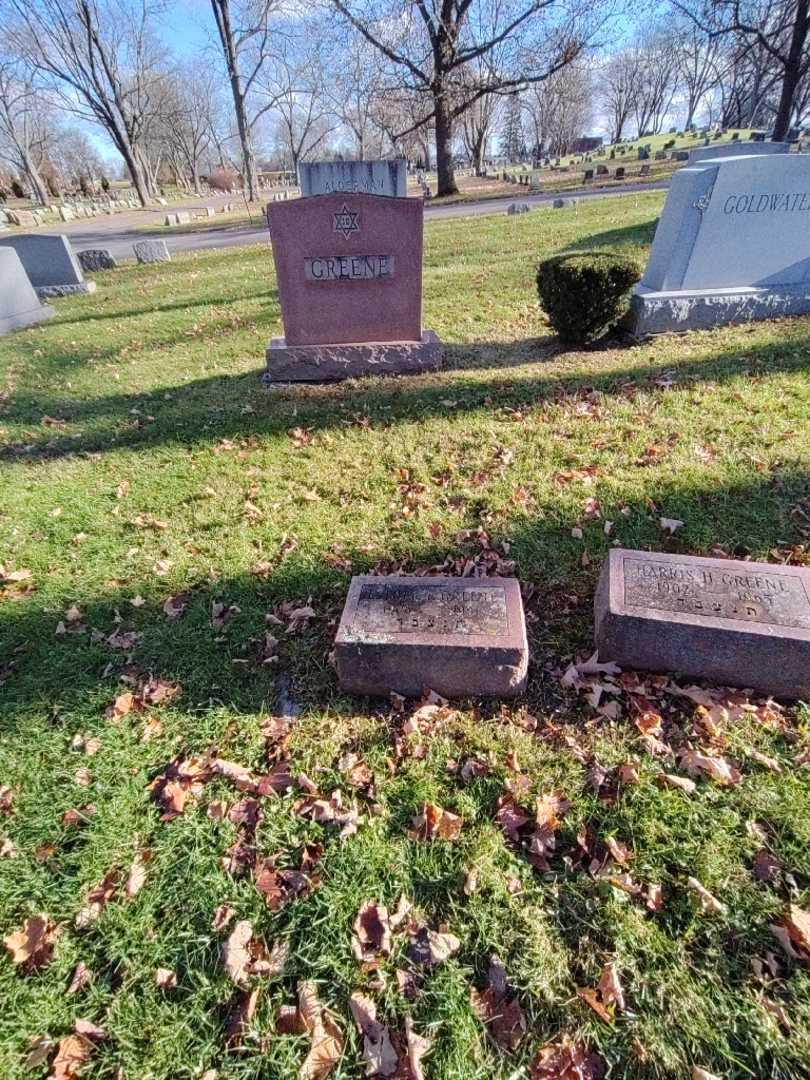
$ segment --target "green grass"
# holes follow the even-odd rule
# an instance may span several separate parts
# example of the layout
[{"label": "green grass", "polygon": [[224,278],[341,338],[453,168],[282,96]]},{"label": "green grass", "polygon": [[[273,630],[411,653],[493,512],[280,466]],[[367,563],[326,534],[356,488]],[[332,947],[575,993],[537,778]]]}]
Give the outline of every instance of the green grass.
[{"label": "green grass", "polygon": [[[537,259],[572,245],[623,249],[643,260],[662,198],[655,193],[565,210],[437,223],[426,229],[425,323],[447,341],[447,367],[438,375],[264,391],[259,384],[264,346],[282,328],[271,260],[263,248],[192,254],[165,264],[99,274],[96,294],[59,301],[51,323],[0,339],[0,564],[33,576],[5,587],[0,611],[0,780],[17,794],[0,827],[18,853],[0,860],[0,937],[41,911],[62,926],[51,965],[26,976],[0,955],[0,1074],[11,1078],[46,1074],[22,1065],[30,1038],[65,1036],[81,1016],[108,1030],[82,1076],[192,1080],[215,1068],[222,1080],[296,1077],[307,1039],[274,1033],[274,1013],[310,977],[348,1035],[336,1079],[365,1075],[347,997],[359,988],[374,996],[384,1022],[401,1031],[406,1012],[436,1044],[425,1062],[428,1080],[524,1077],[537,1047],[566,1033],[600,1051],[616,1077],[687,1077],[695,1064],[726,1078],[810,1077],[810,970],[783,957],[769,928],[789,898],[810,907],[810,772],[792,763],[808,736],[808,713],[791,711],[785,732],[746,713],[723,726],[744,780],[729,790],[701,780],[691,798],[654,782],[662,763],[644,753],[625,694],[618,719],[608,720],[560,685],[559,672],[591,646],[591,598],[601,562],[611,544],[700,553],[712,550],[804,561],[810,486],[810,319],[788,320],[587,352],[560,352],[538,309],[533,281]],[[426,755],[395,758],[393,736],[403,722],[383,703],[347,699],[338,689],[328,654],[350,575],[384,562],[409,569],[477,555],[479,526],[533,591],[527,603],[533,660],[526,700],[513,709],[463,707],[425,737]],[[211,799],[239,797],[227,780],[215,780],[176,820],[164,822],[146,787],[172,759],[216,746],[223,757],[266,772],[260,723],[289,696],[301,706],[288,744],[293,776],[304,770],[326,797],[337,788],[354,797],[336,763],[351,750],[375,773],[376,802],[359,795],[364,821],[350,838],[293,812],[297,792],[264,799],[257,849],[296,867],[304,842],[323,842],[319,889],[273,914],[248,877],[233,880],[220,865],[237,829],[205,814]],[[405,893],[431,928],[444,923],[462,942],[456,955],[427,974],[413,1002],[400,996],[393,970],[407,967],[401,932],[380,976],[361,970],[351,951],[351,923],[366,898],[394,904]],[[240,1048],[225,1048],[225,1014],[234,989],[219,958],[223,936],[211,930],[214,910],[227,902],[269,943],[286,939],[291,953],[281,976],[259,979],[260,1003]],[[537,872],[504,838],[494,819],[514,750],[533,797],[559,787],[571,801],[548,872]],[[489,1042],[469,1003],[496,952],[527,1014],[527,1037],[513,1056]],[[588,873],[575,840],[585,826],[594,837],[614,836],[634,851],[633,877],[663,886],[664,905],[657,914]],[[139,845],[151,851],[145,887],[131,899],[113,898],[91,926],[74,926],[88,890],[113,866],[127,867]],[[173,702],[112,721],[105,711],[130,678],[152,672],[182,688]],[[618,964],[628,1008],[608,1026],[576,996],[576,987],[594,986],[606,961]],[[463,817],[459,841],[410,840],[410,819],[429,800]],[[611,801],[598,798],[588,783],[588,762],[594,755],[609,770],[636,755],[640,779]],[[753,878],[750,821],[761,822],[785,872],[771,884]],[[311,605],[317,615],[296,635],[265,619],[284,602]],[[665,698],[668,737],[695,733],[687,701]],[[725,914],[702,916],[685,884],[692,874],[725,903]],[[490,774],[465,783],[446,764],[475,756],[492,761]],[[759,1003],[763,993],[785,1007],[792,1029],[781,1035]],[[257,664],[257,646],[269,628],[280,641],[276,665]],[[94,970],[94,981],[74,996],[65,990],[79,960]],[[63,812],[91,802],[97,811],[82,828],[62,825]],[[169,622],[162,604],[181,590],[191,594],[183,617]],[[751,968],[773,950],[779,974],[766,987]],[[141,635],[126,652],[105,641],[117,627]],[[240,608],[223,628],[210,623],[215,601]],[[101,740],[94,757],[70,748],[77,733]],[[751,747],[779,759],[781,776],[751,761]],[[423,484],[415,513],[403,513],[407,483]],[[158,966],[177,972],[175,991],[154,986]],[[84,631],[55,633],[73,604]],[[469,898],[460,887],[471,864],[478,868],[479,887]],[[685,522],[673,538],[660,533],[660,515]],[[600,500],[601,519],[583,519],[589,497]],[[535,734],[520,724],[523,706],[538,720]],[[138,527],[139,514],[163,520],[166,528]],[[161,728],[143,739],[147,718],[158,717]]]}]

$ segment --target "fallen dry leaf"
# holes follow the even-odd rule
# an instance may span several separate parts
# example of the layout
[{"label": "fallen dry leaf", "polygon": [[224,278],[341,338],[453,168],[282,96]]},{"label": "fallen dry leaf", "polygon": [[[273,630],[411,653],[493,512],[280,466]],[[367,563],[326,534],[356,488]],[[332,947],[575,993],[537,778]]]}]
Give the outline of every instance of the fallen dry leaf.
[{"label": "fallen dry leaf", "polygon": [[534,1080],[601,1080],[605,1072],[603,1060],[595,1053],[590,1052],[586,1046],[571,1039],[566,1035],[561,1040],[546,1045],[539,1050],[530,1066],[530,1077]]},{"label": "fallen dry leaf", "polygon": [[253,937],[253,928],[251,923],[245,919],[237,923],[222,949],[222,961],[232,981],[237,984],[243,983],[250,973],[253,957],[249,946]]},{"label": "fallen dry leaf", "polygon": [[79,1034],[71,1034],[61,1039],[58,1045],[57,1053],[52,1063],[48,1080],[74,1080],[79,1076],[90,1057],[94,1048],[93,1041]]},{"label": "fallen dry leaf", "polygon": [[411,1080],[424,1080],[424,1074],[421,1063],[422,1058],[432,1049],[432,1041],[414,1032],[412,1018],[409,1013],[405,1019],[405,1027],[408,1063],[411,1073]]},{"label": "fallen dry leaf", "polygon": [[412,820],[413,829],[409,834],[414,839],[426,840],[433,839],[443,839],[451,841],[458,839],[462,826],[462,818],[433,803],[425,803],[421,813]]},{"label": "fallen dry leaf", "polygon": [[706,914],[711,913],[724,913],[726,910],[726,906],[714,896],[695,878],[690,876],[687,880],[687,884],[690,889],[696,893],[700,901],[702,913]]},{"label": "fallen dry leaf", "polygon": [[788,954],[795,959],[810,960],[810,914],[791,902],[779,923],[775,924],[771,928]]},{"label": "fallen dry leaf", "polygon": [[511,992],[507,982],[505,969],[496,956],[490,962],[486,986],[482,992],[471,987],[471,1003],[476,1014],[485,1025],[490,1036],[501,1049],[515,1051],[523,1039],[526,1031],[526,1019],[517,996]]},{"label": "fallen dry leaf", "polygon": [[613,1023],[613,1014],[610,1010],[611,1006],[615,1006],[616,1011],[624,1011],[625,1005],[624,995],[615,965],[609,963],[604,969],[596,988],[577,988],[577,994],[607,1023]]},{"label": "fallen dry leaf", "polygon": [[693,749],[688,749],[680,755],[680,765],[691,775],[709,777],[719,784],[725,786],[732,786],[738,784],[741,779],[741,774],[734,766],[721,757],[708,755]]},{"label": "fallen dry leaf", "polygon": [[411,945],[409,951],[410,958],[415,963],[427,966],[437,965],[444,962],[460,948],[461,943],[459,938],[445,930],[434,931],[423,927],[414,929],[411,933]]},{"label": "fallen dry leaf", "polygon": [[4,944],[11,954],[11,960],[14,965],[22,965],[25,971],[36,971],[46,966],[51,960],[58,932],[56,926],[47,915],[38,915],[27,918],[21,930],[13,932],[4,938]]},{"label": "fallen dry leaf", "polygon": [[255,988],[238,992],[231,1001],[225,1023],[225,1039],[228,1046],[238,1046],[256,1012],[260,990],[259,986]]},{"label": "fallen dry leaf", "polygon": [[366,1073],[370,1076],[391,1076],[398,1070],[399,1056],[392,1043],[389,1029],[377,1020],[376,1004],[363,994],[356,992],[350,996],[349,1002],[352,1015],[363,1037],[363,1053],[366,1063]]},{"label": "fallen dry leaf", "polygon": [[352,951],[358,961],[365,962],[373,960],[378,954],[391,955],[391,928],[387,906],[371,901],[366,901],[362,905],[353,924]]},{"label": "fallen dry leaf", "polygon": [[332,1071],[342,1056],[344,1044],[343,1034],[333,1017],[325,1010],[318,1000],[316,987],[313,982],[307,981],[299,985],[299,997],[298,1012],[303,1023],[311,1038],[310,1050],[299,1072],[300,1080],[324,1080]]}]

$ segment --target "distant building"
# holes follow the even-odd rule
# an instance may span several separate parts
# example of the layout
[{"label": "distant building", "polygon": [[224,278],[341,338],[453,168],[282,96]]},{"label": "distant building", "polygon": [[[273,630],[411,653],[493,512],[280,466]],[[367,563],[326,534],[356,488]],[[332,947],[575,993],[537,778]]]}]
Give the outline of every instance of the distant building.
[{"label": "distant building", "polygon": [[572,150],[575,154],[589,153],[598,149],[603,145],[604,139],[600,136],[584,136],[574,140]]}]

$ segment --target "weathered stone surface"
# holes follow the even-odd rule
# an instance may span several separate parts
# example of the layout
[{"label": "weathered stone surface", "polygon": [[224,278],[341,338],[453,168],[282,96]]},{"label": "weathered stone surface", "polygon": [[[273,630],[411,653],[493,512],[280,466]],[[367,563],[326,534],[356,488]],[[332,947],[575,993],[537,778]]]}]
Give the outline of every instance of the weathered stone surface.
[{"label": "weathered stone surface", "polygon": [[41,303],[25,271],[16,250],[9,247],[0,247],[0,334],[38,323],[50,318],[55,314],[54,309]]},{"label": "weathered stone surface", "polygon": [[107,249],[87,249],[82,251],[78,252],[77,257],[83,271],[90,272],[117,268],[117,262]]},{"label": "weathered stone surface", "polygon": [[13,248],[17,253],[33,286],[41,298],[94,292],[96,283],[85,282],[81,268],[72,251],[67,237],[62,234],[19,234],[0,238],[0,245]]},{"label": "weathered stone surface", "polygon": [[73,220],[75,216],[74,212],[72,208],[65,206],[59,207],[59,213],[60,217],[63,222],[67,222]]},{"label": "weathered stone surface", "polygon": [[613,549],[603,569],[595,600],[595,631],[600,660],[611,660],[623,667],[677,673],[692,678],[702,678],[718,684],[746,687],[778,697],[810,699],[810,570],[799,567]]},{"label": "weathered stone surface", "polygon": [[427,687],[446,697],[513,697],[525,688],[528,663],[528,647],[519,583],[516,579],[498,578],[467,579],[446,577],[362,576],[353,578],[335,641],[336,666],[342,687],[352,694],[387,695],[392,692],[415,698]]},{"label": "weathered stone surface", "polygon": [[443,354],[443,345],[433,331],[425,331],[420,342],[374,342],[288,346],[284,338],[273,338],[266,352],[267,369],[263,378],[266,385],[283,382],[325,382],[373,375],[418,373],[440,367]]},{"label": "weathered stone surface", "polygon": [[746,142],[743,146],[738,142],[730,143],[717,146],[702,146],[689,151],[688,159],[690,165],[702,163],[708,160],[713,160],[739,156],[743,154],[747,156],[785,154],[790,152],[790,144],[786,142],[761,142]]},{"label": "weathered stone surface", "polygon": [[171,257],[165,241],[159,240],[144,240],[133,245],[133,251],[138,262],[147,264],[170,261]]},{"label": "weathered stone surface", "polygon": [[576,207],[576,200],[568,198],[555,198],[553,202],[553,208],[558,209],[563,208]]},{"label": "weathered stone surface", "polygon": [[810,312],[810,259],[806,239],[810,215],[810,156],[789,154],[748,155],[740,146],[740,155],[684,167],[673,178],[644,275],[632,300],[634,329],[638,335]]},{"label": "weathered stone surface", "polygon": [[525,203],[512,203],[508,208],[507,213],[511,215],[527,213],[530,212],[531,208],[529,204]]},{"label": "weathered stone surface", "polygon": [[335,193],[370,194],[381,196],[405,198],[406,194],[406,161],[402,158],[390,160],[302,163],[298,166],[301,194],[305,197]]}]

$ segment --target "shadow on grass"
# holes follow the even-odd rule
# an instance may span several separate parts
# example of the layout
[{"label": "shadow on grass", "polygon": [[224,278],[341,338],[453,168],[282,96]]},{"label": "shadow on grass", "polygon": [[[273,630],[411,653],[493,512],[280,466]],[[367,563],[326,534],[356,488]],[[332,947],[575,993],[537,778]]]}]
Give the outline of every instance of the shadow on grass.
[{"label": "shadow on grass", "polygon": [[[186,609],[176,621],[166,616],[162,606],[171,590],[152,575],[94,595],[69,595],[81,612],[81,633],[68,621],[66,633],[55,634],[63,615],[52,599],[40,600],[37,592],[0,604],[0,684],[4,681],[5,727],[33,711],[44,713],[103,691],[111,701],[116,679],[132,660],[140,671],[155,673],[184,686],[183,708],[198,710],[222,706],[247,712],[272,711],[287,702],[317,710],[345,710],[346,704],[328,657],[351,573],[374,572],[374,557],[349,545],[342,549],[352,571],[338,569],[328,561],[328,548],[283,557],[267,578],[246,572],[212,584],[207,577],[185,587]],[[557,680],[546,673],[573,652],[592,647],[592,599],[600,567],[612,543],[597,522],[584,541],[591,560],[582,566],[582,542],[572,539],[569,529],[550,518],[518,514],[498,528],[487,525],[494,546],[507,543],[522,582],[531,587],[527,605],[532,662],[527,698],[530,708],[547,709],[561,699]],[[686,486],[674,480],[657,488],[655,497],[687,524],[688,542],[661,534],[656,515],[637,492],[624,502],[619,491],[610,497],[629,510],[622,541],[628,547],[686,553],[708,551],[718,543],[736,555],[764,558],[770,549],[807,541],[791,509],[810,496],[810,473],[796,469],[752,483],[712,487]],[[406,542],[407,556],[392,543],[389,557],[403,573],[434,573],[450,557],[461,565],[477,552],[474,530],[481,523],[471,507],[465,522],[474,539],[447,544]],[[314,607],[318,616],[299,634],[271,628],[280,641],[277,661],[262,662],[267,613],[285,601]],[[223,626],[212,624],[212,605],[233,606],[233,614]],[[116,631],[137,635],[123,650],[106,640]],[[135,608],[130,600],[140,592],[147,600]]]},{"label": "shadow on grass", "polygon": [[[247,300],[264,301],[277,305],[272,312],[272,321],[278,318],[278,290],[274,288],[261,291],[225,296],[219,296],[215,299],[207,298],[169,303],[157,303],[151,306],[125,309],[119,308],[106,312],[97,312],[81,313],[65,312],[63,317],[59,312],[51,325],[56,326],[69,326],[75,324],[132,318],[144,315],[155,315],[175,311],[184,311],[196,308],[218,308]],[[163,344],[172,344],[179,340],[180,334],[177,339],[171,339]],[[228,322],[223,325],[231,328],[232,323]],[[256,317],[251,321],[265,321]]]},{"label": "shadow on grass", "polygon": [[[220,375],[150,392],[104,395],[81,401],[48,393],[17,391],[3,413],[4,422],[38,426],[44,416],[87,428],[75,434],[55,435],[53,425],[37,436],[26,431],[25,443],[7,443],[0,451],[0,459],[32,461],[79,454],[176,445],[187,446],[211,445],[220,439],[280,436],[295,423],[319,432],[343,425],[351,414],[365,411],[372,422],[404,423],[486,409],[524,407],[586,392],[625,396],[628,386],[656,391],[656,379],[675,374],[669,393],[690,392],[696,380],[724,381],[746,376],[804,371],[810,366],[810,329],[800,324],[798,332],[780,342],[748,347],[743,355],[736,344],[679,363],[668,356],[659,362],[638,363],[645,346],[628,347],[622,354],[628,363],[602,371],[586,367],[596,353],[572,353],[560,356],[556,339],[505,345],[501,341],[448,347],[448,369],[457,373],[450,384],[436,375],[352,381],[340,384],[280,386],[268,392],[260,385],[261,367],[248,374]],[[535,363],[539,365],[531,377],[516,381],[505,369]],[[464,379],[464,370],[488,370],[490,377]],[[152,418],[145,426],[132,420],[146,406]],[[268,323],[276,317],[271,306],[255,321]],[[551,370],[545,371],[541,363],[556,356],[561,361]],[[59,357],[59,367],[70,364],[72,353]],[[114,356],[114,349],[92,358],[97,361]],[[166,345],[184,337],[180,330]],[[145,349],[161,342],[144,342]]]}]

